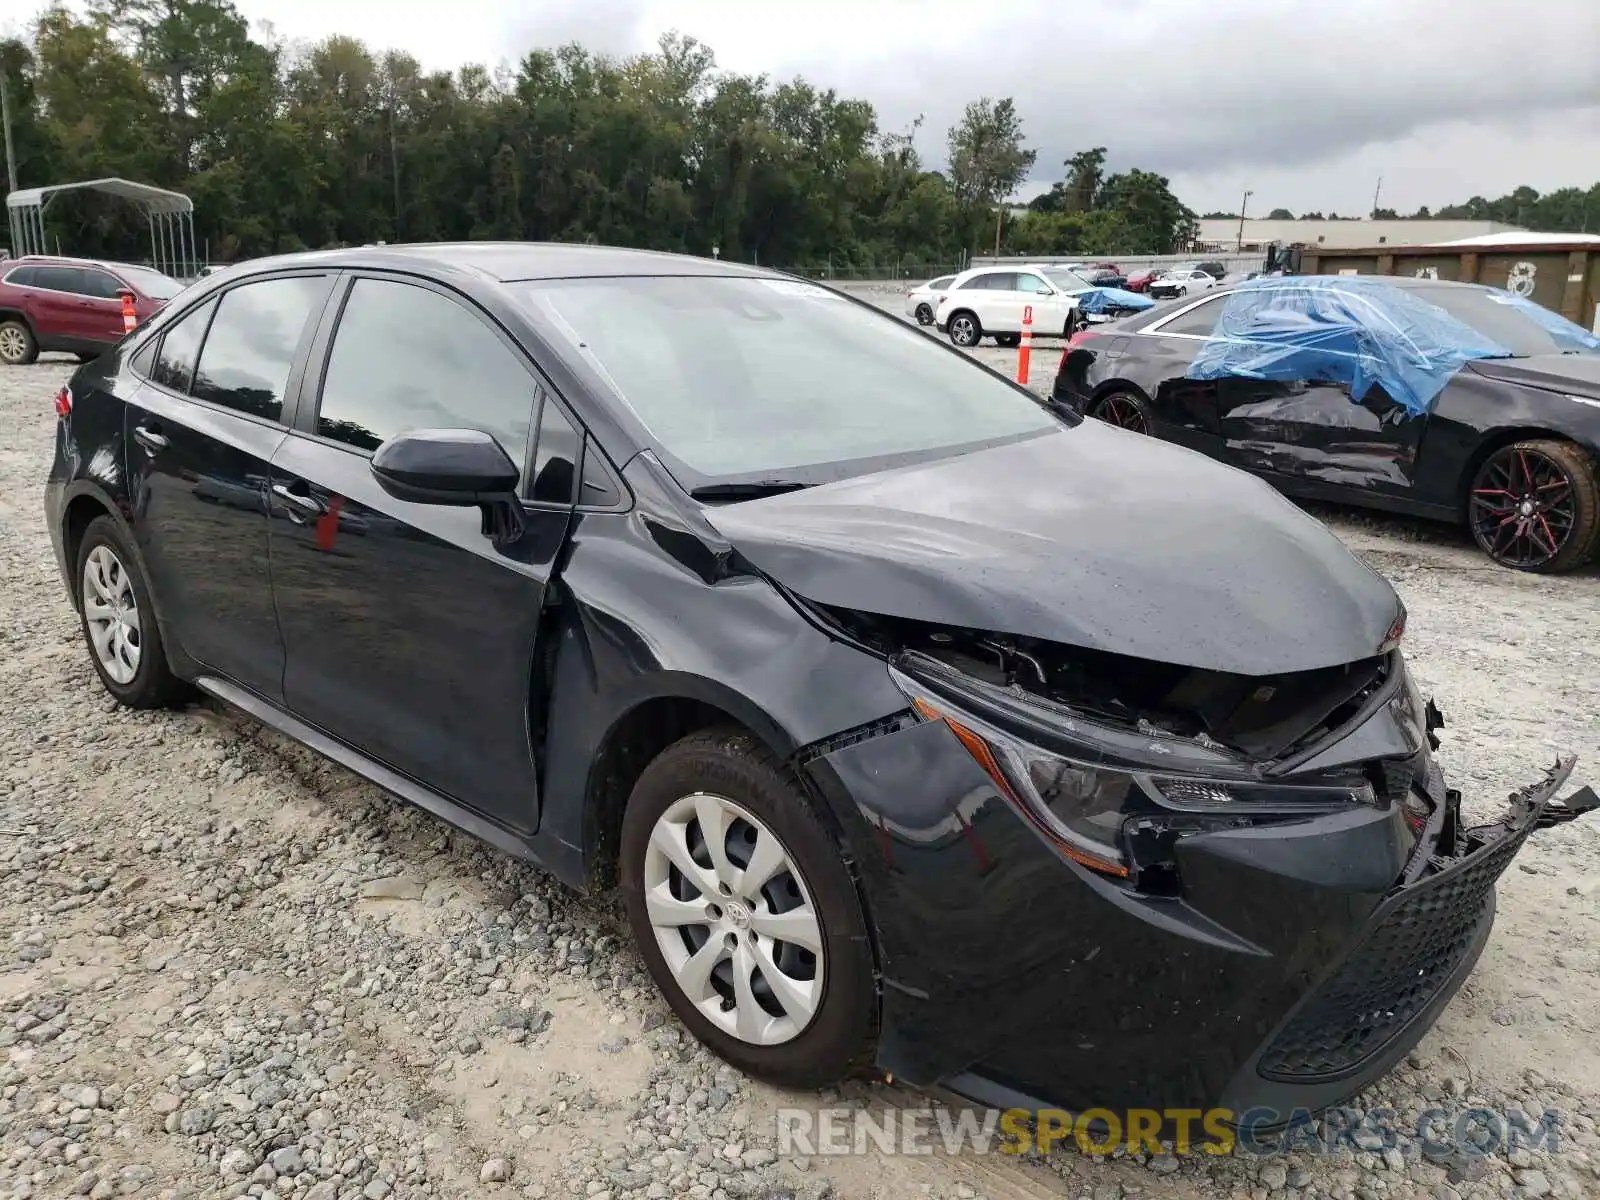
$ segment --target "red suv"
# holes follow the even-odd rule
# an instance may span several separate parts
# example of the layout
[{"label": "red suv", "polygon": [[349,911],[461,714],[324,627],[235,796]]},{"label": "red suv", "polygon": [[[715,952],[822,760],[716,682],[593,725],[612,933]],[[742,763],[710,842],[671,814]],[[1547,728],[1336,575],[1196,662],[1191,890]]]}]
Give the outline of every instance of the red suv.
[{"label": "red suv", "polygon": [[184,288],[178,281],[147,267],[43,256],[27,256],[0,262],[0,364],[19,365],[33,362],[41,351],[71,351],[87,361],[117,341],[124,335],[123,294],[132,295],[136,322],[144,321]]}]

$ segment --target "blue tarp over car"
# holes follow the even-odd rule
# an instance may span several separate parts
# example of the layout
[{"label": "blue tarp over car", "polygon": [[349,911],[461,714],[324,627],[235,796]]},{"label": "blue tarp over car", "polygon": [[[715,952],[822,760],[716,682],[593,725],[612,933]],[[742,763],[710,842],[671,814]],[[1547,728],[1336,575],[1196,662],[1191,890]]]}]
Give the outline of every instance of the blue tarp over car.
[{"label": "blue tarp over car", "polygon": [[1411,292],[1370,277],[1298,276],[1252,280],[1228,295],[1216,326],[1187,371],[1188,378],[1203,380],[1232,376],[1281,381],[1310,380],[1345,385],[1358,403],[1374,385],[1380,385],[1394,401],[1416,415],[1426,414],[1451,378],[1468,360],[1510,357],[1512,352],[1481,334],[1447,312]]},{"label": "blue tarp over car", "polygon": [[1098,314],[1113,310],[1128,311],[1140,311],[1153,307],[1154,302],[1144,295],[1112,287],[1095,287],[1077,294],[1078,308],[1085,313]]}]

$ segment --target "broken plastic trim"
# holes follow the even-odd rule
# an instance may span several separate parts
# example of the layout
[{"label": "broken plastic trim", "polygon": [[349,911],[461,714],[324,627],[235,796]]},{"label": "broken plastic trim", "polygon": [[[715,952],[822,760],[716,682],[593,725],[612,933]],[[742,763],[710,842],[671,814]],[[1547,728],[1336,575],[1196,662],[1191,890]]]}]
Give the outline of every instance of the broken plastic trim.
[{"label": "broken plastic trim", "polygon": [[[1176,867],[1170,852],[1177,838],[1198,832],[1299,819],[1377,803],[1371,784],[1356,777],[1263,782],[1232,757],[1183,740],[1118,729],[1064,713],[1055,721],[1019,721],[1003,709],[1041,704],[1035,697],[1018,698],[970,679],[923,655],[902,655],[889,671],[922,720],[944,723],[1013,808],[1072,861],[1099,873],[1161,891],[1177,890]],[[1152,762],[1181,748],[1199,751],[1205,762],[1161,760],[1159,777],[1150,770]]]}]

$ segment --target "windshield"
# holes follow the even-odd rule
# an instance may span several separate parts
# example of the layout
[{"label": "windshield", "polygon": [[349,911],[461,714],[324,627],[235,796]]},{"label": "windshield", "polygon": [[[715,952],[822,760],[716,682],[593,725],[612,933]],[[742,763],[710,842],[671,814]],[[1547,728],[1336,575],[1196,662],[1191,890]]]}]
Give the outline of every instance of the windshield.
[{"label": "windshield", "polygon": [[1080,292],[1092,288],[1092,284],[1074,271],[1064,268],[1045,268],[1043,272],[1047,279],[1061,290],[1068,293]]},{"label": "windshield", "polygon": [[149,298],[159,300],[170,300],[184,290],[184,285],[166,275],[152,269],[126,264],[117,264],[116,269],[123,277],[125,281],[135,286]]},{"label": "windshield", "polygon": [[1419,297],[1442,309],[1480,334],[1510,351],[1515,357],[1600,351],[1600,339],[1557,313],[1508,292],[1486,287],[1461,287],[1438,286],[1415,289]]},{"label": "windshield", "polygon": [[666,456],[702,478],[684,486],[710,481],[782,478],[814,483],[851,474],[845,463],[954,452],[1062,427],[1025,393],[902,322],[814,285],[788,280],[723,276],[605,278],[526,282],[513,285],[526,304],[551,318],[579,354],[605,378]]}]

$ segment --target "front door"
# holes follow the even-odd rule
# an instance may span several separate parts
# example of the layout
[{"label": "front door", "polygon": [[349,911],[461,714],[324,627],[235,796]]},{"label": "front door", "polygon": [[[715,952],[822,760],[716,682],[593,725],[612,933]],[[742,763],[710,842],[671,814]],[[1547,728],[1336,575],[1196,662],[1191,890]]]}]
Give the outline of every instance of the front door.
[{"label": "front door", "polygon": [[[575,428],[551,399],[540,422],[541,386],[520,352],[465,299],[431,286],[364,274],[349,281],[321,380],[307,379],[301,422],[272,460],[272,576],[278,616],[285,642],[284,702],[291,711],[369,756],[522,833],[537,828],[537,779],[527,720],[536,642],[546,591],[571,518],[573,468],[528,469],[535,428],[541,448],[560,445],[576,460]],[[386,494],[370,470],[371,452],[395,433],[423,427],[474,427],[494,434],[525,476],[566,480],[566,492],[543,503],[525,486],[528,532],[516,543],[497,544],[485,535],[479,509],[406,502]]]},{"label": "front door", "polygon": [[271,599],[266,493],[270,459],[286,435],[284,404],[302,340],[308,338],[331,283],[327,275],[301,275],[250,282],[206,301],[167,328],[152,355],[138,354],[135,362],[149,362],[148,375],[126,410],[125,448],[134,511],[132,524],[166,628],[184,652],[213,672],[273,700],[281,695],[284,652]]},{"label": "front door", "polygon": [[108,272],[94,268],[83,268],[83,284],[81,296],[85,336],[97,342],[108,344],[117,342],[125,333],[122,305],[122,295],[126,287]]}]

